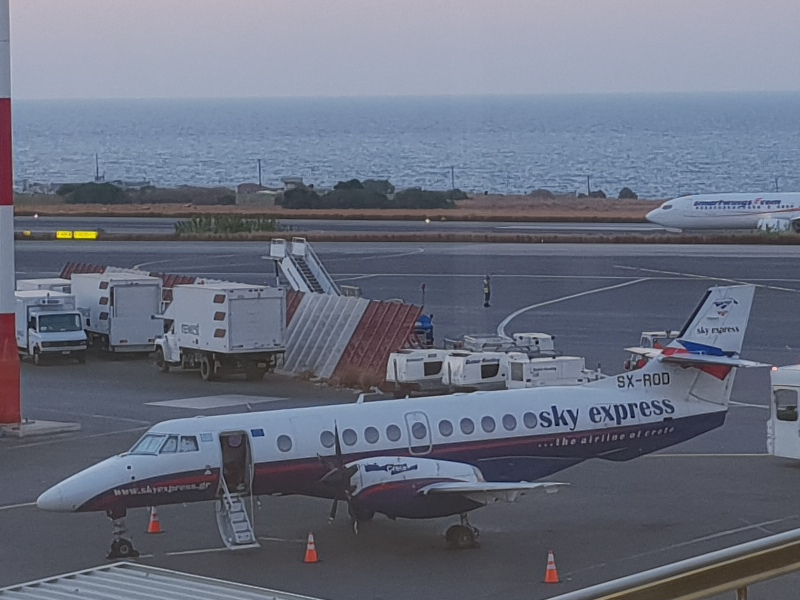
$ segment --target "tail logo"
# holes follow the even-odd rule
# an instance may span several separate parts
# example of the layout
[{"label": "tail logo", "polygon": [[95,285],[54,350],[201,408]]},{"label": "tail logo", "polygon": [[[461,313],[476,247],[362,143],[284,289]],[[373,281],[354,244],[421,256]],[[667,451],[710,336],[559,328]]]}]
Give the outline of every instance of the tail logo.
[{"label": "tail logo", "polygon": [[713,327],[709,329],[703,326],[699,326],[695,331],[700,335],[713,335],[717,334],[734,333],[739,333],[739,327],[737,326]]},{"label": "tail logo", "polygon": [[725,317],[729,312],[731,305],[738,305],[738,301],[734,298],[730,298],[716,301],[712,302],[718,314],[721,317]]}]

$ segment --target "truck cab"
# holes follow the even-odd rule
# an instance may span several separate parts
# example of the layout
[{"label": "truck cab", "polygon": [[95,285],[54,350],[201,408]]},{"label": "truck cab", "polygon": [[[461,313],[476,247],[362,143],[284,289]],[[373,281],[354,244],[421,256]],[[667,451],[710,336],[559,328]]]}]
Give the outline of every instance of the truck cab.
[{"label": "truck cab", "polygon": [[40,290],[16,291],[16,333],[18,349],[21,355],[31,357],[37,366],[47,357],[66,356],[74,358],[81,364],[86,360],[87,337],[83,327],[81,314],[74,308],[74,298],[68,294]]},{"label": "truck cab", "polygon": [[800,459],[800,422],[798,418],[798,403],[800,399],[800,364],[781,367],[773,367],[770,374],[771,382],[770,415],[767,425],[767,442],[768,452],[773,455],[787,458]]}]

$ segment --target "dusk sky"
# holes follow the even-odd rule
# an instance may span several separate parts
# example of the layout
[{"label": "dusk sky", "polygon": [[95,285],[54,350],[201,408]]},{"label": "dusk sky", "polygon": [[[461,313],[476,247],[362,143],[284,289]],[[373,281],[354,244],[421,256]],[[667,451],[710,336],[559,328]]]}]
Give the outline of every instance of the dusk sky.
[{"label": "dusk sky", "polygon": [[800,1],[788,0],[434,0],[11,0],[12,87],[15,98],[104,98],[435,95],[641,92],[800,91]]}]

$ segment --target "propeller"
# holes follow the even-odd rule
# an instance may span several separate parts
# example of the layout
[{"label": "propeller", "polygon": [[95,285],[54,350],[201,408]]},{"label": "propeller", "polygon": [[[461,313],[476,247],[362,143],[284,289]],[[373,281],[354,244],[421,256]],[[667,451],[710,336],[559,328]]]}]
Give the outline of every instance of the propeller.
[{"label": "propeller", "polygon": [[335,519],[337,513],[339,501],[344,501],[347,503],[350,515],[354,514],[351,504],[352,499],[351,488],[351,478],[358,471],[358,467],[354,465],[349,466],[345,466],[338,429],[338,424],[334,423],[334,447],[335,453],[333,457],[324,457],[320,456],[320,460],[329,467],[329,471],[321,478],[321,482],[333,488],[334,494],[334,498],[329,517],[329,523]]}]

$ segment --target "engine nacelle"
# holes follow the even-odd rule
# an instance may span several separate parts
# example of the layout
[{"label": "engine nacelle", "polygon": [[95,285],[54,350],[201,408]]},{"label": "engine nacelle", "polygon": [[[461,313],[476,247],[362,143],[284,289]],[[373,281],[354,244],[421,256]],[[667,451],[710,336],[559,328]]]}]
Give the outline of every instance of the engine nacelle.
[{"label": "engine nacelle", "polygon": [[445,482],[483,482],[481,471],[473,466],[460,463],[415,457],[382,457],[373,459],[363,459],[347,464],[359,468],[351,479],[352,501],[355,507],[385,514],[390,517],[417,518],[434,518],[467,512],[484,505],[460,495],[420,495],[419,490],[432,483]]},{"label": "engine nacelle", "polygon": [[789,219],[777,218],[763,218],[758,221],[757,229],[760,231],[771,232],[778,232],[789,231],[791,227],[791,222]]}]

